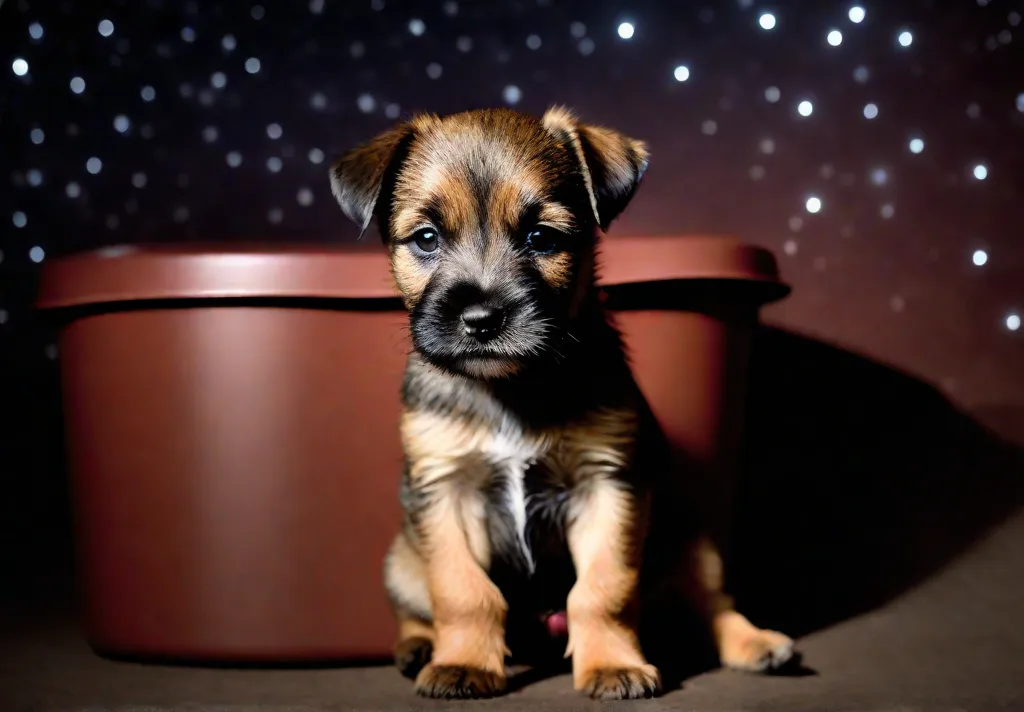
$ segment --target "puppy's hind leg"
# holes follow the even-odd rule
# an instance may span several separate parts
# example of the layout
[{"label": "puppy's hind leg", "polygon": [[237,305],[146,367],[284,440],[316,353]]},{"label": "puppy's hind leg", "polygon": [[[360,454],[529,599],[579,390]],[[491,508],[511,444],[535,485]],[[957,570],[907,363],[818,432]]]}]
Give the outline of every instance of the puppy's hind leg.
[{"label": "puppy's hind leg", "polygon": [[398,625],[398,638],[394,650],[395,665],[403,676],[413,680],[431,660],[435,638],[430,600],[424,563],[407,538],[406,533],[402,531],[393,541],[385,561],[385,583]]},{"label": "puppy's hind leg", "polygon": [[769,672],[777,669],[789,662],[794,654],[794,640],[779,632],[757,628],[743,615],[735,610],[732,599],[724,591],[723,564],[718,550],[708,538],[701,538],[693,549],[692,563],[694,579],[693,593],[698,607],[710,627],[721,663],[725,668],[753,672]]}]

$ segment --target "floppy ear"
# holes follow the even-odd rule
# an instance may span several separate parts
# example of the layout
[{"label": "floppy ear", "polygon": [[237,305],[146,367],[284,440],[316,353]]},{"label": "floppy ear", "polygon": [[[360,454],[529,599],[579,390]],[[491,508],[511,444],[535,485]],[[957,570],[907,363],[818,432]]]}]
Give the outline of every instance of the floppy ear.
[{"label": "floppy ear", "polygon": [[[366,230],[375,214],[377,203],[388,175],[394,173],[406,153],[414,133],[412,123],[402,123],[345,153],[332,164],[329,172],[332,192],[347,217],[359,225],[362,231]],[[386,229],[381,225],[382,236]]]},{"label": "floppy ear", "polygon": [[542,121],[546,128],[571,146],[581,164],[597,222],[603,232],[620,215],[632,198],[647,168],[649,154],[645,143],[628,137],[613,129],[581,123],[565,107],[552,107],[544,115]]}]

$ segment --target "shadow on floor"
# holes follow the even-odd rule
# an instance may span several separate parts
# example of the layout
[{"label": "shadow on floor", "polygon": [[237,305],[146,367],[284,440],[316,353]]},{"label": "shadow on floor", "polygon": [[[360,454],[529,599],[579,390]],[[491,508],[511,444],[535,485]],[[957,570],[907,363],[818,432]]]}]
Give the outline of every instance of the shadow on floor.
[{"label": "shadow on floor", "polygon": [[[1024,503],[1021,451],[957,409],[935,389],[910,376],[850,352],[775,328],[760,330],[752,357],[743,463],[737,505],[734,559],[727,571],[740,609],[757,624],[801,636],[877,607],[934,574]],[[24,376],[7,394],[4,416],[15,424],[3,432],[3,462],[21,466],[5,473],[3,515],[0,525],[0,564],[9,576],[2,592],[4,603],[67,603],[73,590],[70,511],[66,484],[56,363],[37,359],[44,343],[26,341],[25,353],[9,365]],[[1024,407],[994,409],[1004,428],[1024,434]],[[714,660],[697,652],[680,673],[683,678],[708,668]],[[535,670],[513,684],[518,687],[547,675]],[[806,668],[795,667],[788,672],[806,675]]]},{"label": "shadow on floor", "polygon": [[[875,608],[912,588],[943,567],[1022,505],[1022,451],[956,408],[934,388],[913,377],[853,353],[782,330],[765,327],[756,339],[752,356],[742,471],[736,513],[734,560],[730,569],[730,582],[739,606],[755,623],[800,636]],[[1024,408],[1001,408],[1001,423],[1019,433],[1024,424]]]}]

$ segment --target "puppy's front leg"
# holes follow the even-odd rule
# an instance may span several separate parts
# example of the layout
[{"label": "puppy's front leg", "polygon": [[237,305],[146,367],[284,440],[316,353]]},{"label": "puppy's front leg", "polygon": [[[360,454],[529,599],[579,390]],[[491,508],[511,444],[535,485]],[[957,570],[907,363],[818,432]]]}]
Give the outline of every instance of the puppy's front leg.
[{"label": "puppy's front leg", "polygon": [[486,532],[482,519],[456,486],[446,483],[433,489],[419,513],[417,528],[424,556],[432,607],[435,639],[431,661],[416,676],[416,690],[421,695],[437,698],[467,698],[488,697],[502,692],[506,686],[504,667],[506,602],[483,568],[481,561],[489,558]]},{"label": "puppy's front leg", "polygon": [[643,504],[610,478],[600,477],[586,482],[574,503],[574,509],[567,533],[568,543],[578,577],[568,597],[567,608],[569,639],[567,654],[572,656],[574,688],[595,698],[608,699],[629,699],[655,696],[660,687],[659,671],[647,662],[641,650],[637,633],[639,566],[646,517]]}]

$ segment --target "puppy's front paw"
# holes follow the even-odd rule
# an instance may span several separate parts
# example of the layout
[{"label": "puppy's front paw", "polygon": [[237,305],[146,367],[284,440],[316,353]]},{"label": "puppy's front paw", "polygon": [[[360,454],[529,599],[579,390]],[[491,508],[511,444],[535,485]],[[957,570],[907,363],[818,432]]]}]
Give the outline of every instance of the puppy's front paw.
[{"label": "puppy's front paw", "polygon": [[768,672],[778,669],[791,660],[794,654],[794,641],[786,635],[775,631],[756,629],[748,633],[736,636],[724,646],[720,653],[721,661],[724,666],[736,670],[751,672]]},{"label": "puppy's front paw", "polygon": [[598,668],[588,671],[579,677],[579,681],[576,685],[577,690],[595,699],[613,700],[650,698],[656,696],[660,690],[660,674],[653,665],[646,664],[638,667],[606,668]]},{"label": "puppy's front paw", "polygon": [[481,669],[471,667],[427,664],[417,675],[415,683],[416,693],[422,696],[439,699],[470,699],[492,697],[504,692],[508,681],[504,675]]}]

